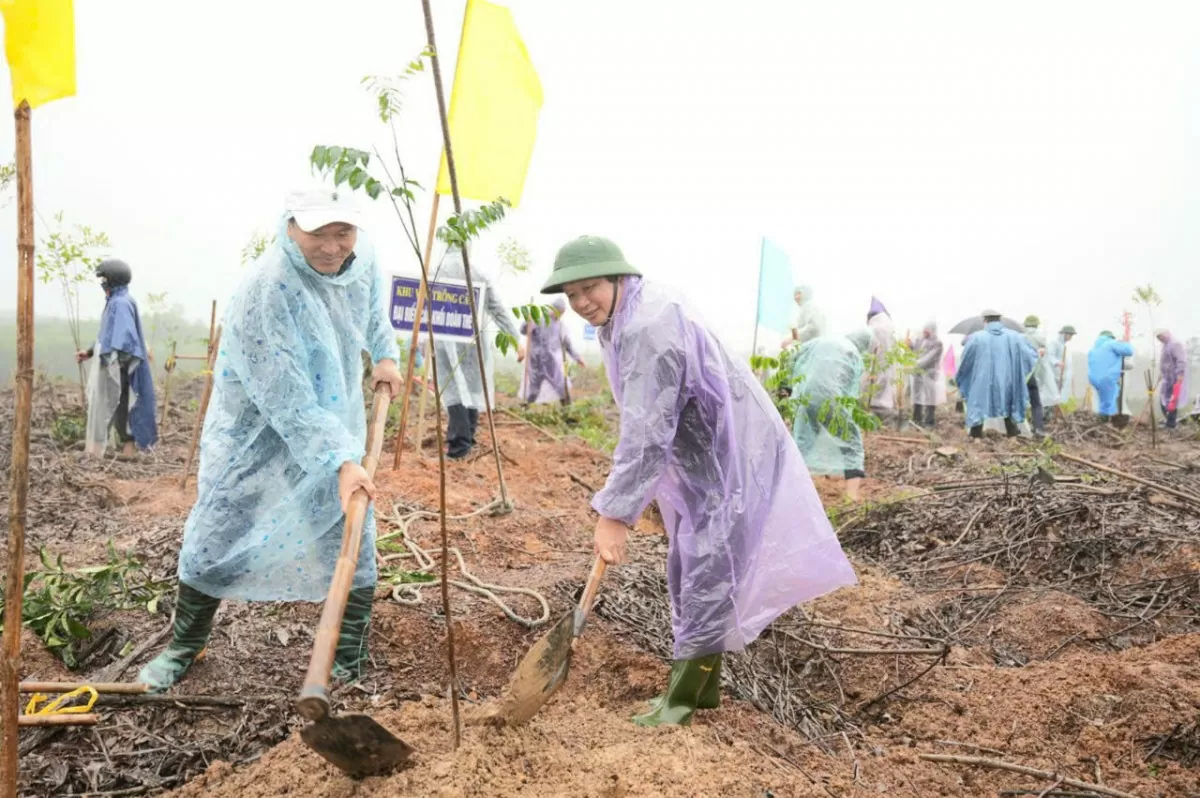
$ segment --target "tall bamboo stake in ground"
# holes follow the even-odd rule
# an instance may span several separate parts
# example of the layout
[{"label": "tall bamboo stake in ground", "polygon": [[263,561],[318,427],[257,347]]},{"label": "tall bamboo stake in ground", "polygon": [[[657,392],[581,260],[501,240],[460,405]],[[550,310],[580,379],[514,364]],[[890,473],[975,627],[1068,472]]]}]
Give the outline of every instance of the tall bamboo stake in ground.
[{"label": "tall bamboo stake in ground", "polygon": [[180,485],[181,490],[186,487],[199,444],[206,412],[210,401],[214,382],[214,371],[222,329],[219,326],[210,342],[210,352],[207,362],[205,386],[201,398],[187,460]]},{"label": "tall bamboo stake in ground", "polygon": [[[464,241],[461,247],[469,303],[485,404],[499,483],[501,506],[505,509],[512,508],[507,493],[485,366],[479,315],[475,300],[472,275],[467,248]],[[461,216],[463,211],[451,141],[446,102],[437,50],[431,9],[429,0],[422,0],[428,44],[443,137],[444,151],[456,214]]]},{"label": "tall bamboo stake in ground", "polygon": [[34,240],[31,141],[31,109],[24,100],[15,112],[16,161],[18,206],[17,313],[17,367],[15,377],[15,412],[10,467],[8,566],[5,591],[4,627],[0,657],[0,717],[3,727],[0,760],[0,793],[6,798],[17,796],[18,764],[20,643],[24,579],[24,542],[29,473],[29,444],[31,417],[34,329]]}]

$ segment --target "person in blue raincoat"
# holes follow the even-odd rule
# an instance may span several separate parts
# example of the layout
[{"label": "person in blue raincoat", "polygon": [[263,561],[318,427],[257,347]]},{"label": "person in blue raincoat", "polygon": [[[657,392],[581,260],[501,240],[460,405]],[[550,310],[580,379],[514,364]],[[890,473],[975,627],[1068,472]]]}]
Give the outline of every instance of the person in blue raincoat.
[{"label": "person in blue raincoat", "polygon": [[1109,330],[1103,330],[1088,354],[1088,379],[1097,394],[1100,420],[1105,421],[1121,412],[1118,403],[1120,380],[1124,365],[1124,358],[1134,356],[1134,349],[1129,343],[1117,340]]},{"label": "person in blue raincoat", "polygon": [[1018,425],[1024,421],[1029,397],[1027,382],[1037,360],[1037,353],[1021,334],[1004,327],[999,311],[985,310],[982,315],[985,323],[984,329],[972,334],[967,338],[956,374],[957,384],[966,404],[966,424],[973,439],[982,439],[984,422],[991,418],[1003,418],[1008,437],[1016,437],[1019,433]]},{"label": "person in blue raincoat", "polygon": [[620,414],[619,436],[607,482],[591,503],[599,516],[594,535],[595,553],[611,565],[624,561],[628,532],[653,499],[661,512],[668,539],[666,571],[674,637],[674,660],[665,694],[651,703],[650,711],[633,719],[640,725],[687,724],[697,708],[718,707],[722,653],[741,650],[775,619],[795,605],[855,581],[855,575],[838,542],[798,450],[771,399],[743,360],[732,356],[695,313],[670,289],[644,280],[612,240],[587,235],[561,247],[542,293],[565,293],[573,310],[598,329],[607,374]]},{"label": "person in blue raincoat", "polygon": [[106,296],[97,340],[92,348],[76,353],[76,360],[81,363],[94,358],[88,383],[87,431],[85,449],[88,454],[102,456],[107,446],[110,428],[114,430],[126,454],[131,454],[135,446],[145,452],[157,442],[157,432],[154,385],[137,305],[128,288],[132,280],[132,271],[128,264],[118,259],[106,259],[97,266],[96,272]]},{"label": "person in blue raincoat", "polygon": [[[396,337],[387,314],[387,290],[370,246],[359,235],[360,215],[347,197],[337,191],[315,190],[290,194],[273,246],[261,255],[227,307],[214,373],[213,395],[202,433],[197,501],[184,527],[173,638],[168,648],[140,671],[139,680],[158,692],[177,682],[205,646],[221,599],[319,601],[325,599],[340,548],[345,509],[352,494],[361,487],[374,499],[375,487],[362,466],[366,432],[362,353],[368,353],[373,364],[372,385],[385,384],[394,398],[401,390]],[[376,580],[373,512],[364,525],[360,555],[336,650],[334,677],[344,681],[359,678],[365,662],[368,625]]]}]

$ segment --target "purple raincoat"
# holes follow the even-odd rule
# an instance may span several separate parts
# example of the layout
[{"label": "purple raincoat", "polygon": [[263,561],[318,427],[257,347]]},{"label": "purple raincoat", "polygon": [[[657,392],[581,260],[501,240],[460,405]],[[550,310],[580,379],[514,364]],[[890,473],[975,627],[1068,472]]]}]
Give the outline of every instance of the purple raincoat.
[{"label": "purple raincoat", "polygon": [[1182,383],[1176,405],[1177,409],[1183,409],[1188,399],[1189,389],[1187,378],[1188,363],[1186,350],[1182,342],[1170,335],[1167,342],[1163,344],[1162,357],[1160,367],[1160,375],[1162,382],[1162,402],[1165,408],[1171,398],[1171,394],[1177,381]]},{"label": "purple raincoat", "polygon": [[547,324],[527,323],[522,331],[528,336],[528,364],[527,383],[522,395],[527,403],[541,403],[561,401],[567,396],[567,385],[563,359],[565,354],[577,361],[579,357],[567,332],[560,319],[556,318]]},{"label": "purple raincoat", "polygon": [[614,317],[599,333],[608,375],[620,412],[620,434],[608,480],[591,504],[600,515],[632,525],[653,498],[659,503],[669,538],[667,577],[672,609],[675,660],[683,660],[742,649],[777,617],[795,605],[856,581],[853,569],[843,553],[799,453],[772,402],[744,363],[733,360],[694,314],[660,288],[626,276],[623,295]]}]

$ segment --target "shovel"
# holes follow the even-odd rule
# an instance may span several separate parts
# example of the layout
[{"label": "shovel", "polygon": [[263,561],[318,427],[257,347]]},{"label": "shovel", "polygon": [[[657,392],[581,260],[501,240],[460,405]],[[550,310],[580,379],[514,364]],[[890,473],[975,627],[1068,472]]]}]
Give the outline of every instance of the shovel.
[{"label": "shovel", "polygon": [[566,680],[568,673],[573,641],[582,632],[607,564],[598,555],[594,561],[583,593],[575,610],[561,618],[548,633],[533,646],[521,662],[510,683],[505,699],[499,708],[480,720],[511,726],[521,725],[529,721]]},{"label": "shovel", "polygon": [[1118,429],[1124,429],[1129,425],[1131,418],[1129,415],[1122,412],[1125,408],[1124,403],[1125,369],[1125,358],[1122,356],[1121,365],[1122,370],[1121,373],[1119,389],[1117,414],[1112,417],[1111,422],[1114,427]]},{"label": "shovel", "polygon": [[[366,714],[331,715],[329,686],[337,642],[359,555],[363,526],[370,501],[367,492],[359,488],[351,498],[346,516],[341,548],[328,595],[323,608],[305,681],[296,705],[298,712],[313,723],[301,731],[301,737],[308,746],[332,764],[352,776],[359,777],[386,773],[404,763],[413,752],[412,748]],[[366,452],[361,464],[372,479],[380,457],[390,398],[386,386],[375,390],[368,430]]]}]

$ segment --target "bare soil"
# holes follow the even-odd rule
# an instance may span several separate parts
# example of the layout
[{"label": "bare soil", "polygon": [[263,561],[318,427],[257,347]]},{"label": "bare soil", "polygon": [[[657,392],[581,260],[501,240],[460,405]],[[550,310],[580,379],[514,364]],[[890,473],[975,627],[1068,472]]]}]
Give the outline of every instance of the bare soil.
[{"label": "bare soil", "polygon": [[[631,565],[607,576],[596,615],[574,654],[569,682],[528,726],[518,729],[464,728],[461,746],[453,747],[447,686],[446,627],[436,585],[421,586],[419,603],[401,604],[385,578],[377,592],[368,678],[334,693],[339,711],[366,711],[418,750],[411,767],[387,777],[351,780],[306,749],[291,704],[303,678],[320,606],[229,603],[221,608],[207,659],[197,664],[173,694],[222,697],[222,707],[103,702],[98,728],[22,735],[22,795],[154,794],[174,789],[181,796],[593,796],[942,796],[1049,795],[1054,782],[1000,770],[923,762],[920,754],[974,756],[1026,765],[1145,797],[1200,795],[1200,513],[1157,502],[1157,491],[1059,461],[1028,442],[993,439],[971,445],[946,412],[932,440],[911,429],[868,435],[868,505],[846,506],[838,479],[818,484],[860,577],[860,584],[797,609],[727,666],[725,702],[684,729],[639,729],[629,721],[665,685],[669,630],[660,589],[664,536],[652,516],[640,523]],[[78,567],[100,561],[107,541],[139,553],[157,575],[170,576],[194,490],[177,487],[192,423],[182,411],[154,458],[96,464],[53,445],[45,431],[70,400],[71,390],[39,386],[29,547],[45,546]],[[472,573],[487,584],[537,589],[550,602],[552,620],[568,610],[590,562],[590,489],[603,485],[608,459],[574,437],[559,442],[502,414],[496,423],[514,512],[450,521],[448,535]],[[547,628],[518,625],[485,597],[453,587],[453,623],[464,712],[497,697],[524,652]],[[1153,454],[1144,427],[1129,440],[1074,416],[1057,429],[1064,450],[1179,490],[1200,492],[1194,438],[1168,437]],[[97,619],[116,639],[73,675],[26,633],[22,673],[40,678],[83,678],[118,669],[129,680],[162,642],[125,661],[121,654],[167,630],[169,601],[154,615],[138,610]],[[380,535],[399,530],[400,519],[438,506],[437,458],[408,450],[400,470],[378,474]],[[485,424],[481,424],[481,456],[448,467],[448,513],[467,516],[497,498],[497,480]],[[439,524],[424,517],[406,523],[414,541],[436,556]],[[538,616],[541,606],[529,597],[499,594],[519,615]],[[1031,480],[1039,464],[1074,482],[1048,485]],[[11,394],[0,411],[4,440],[11,434]],[[416,568],[410,559],[385,562],[385,574]],[[861,653],[912,648],[934,650],[934,655]]]}]

